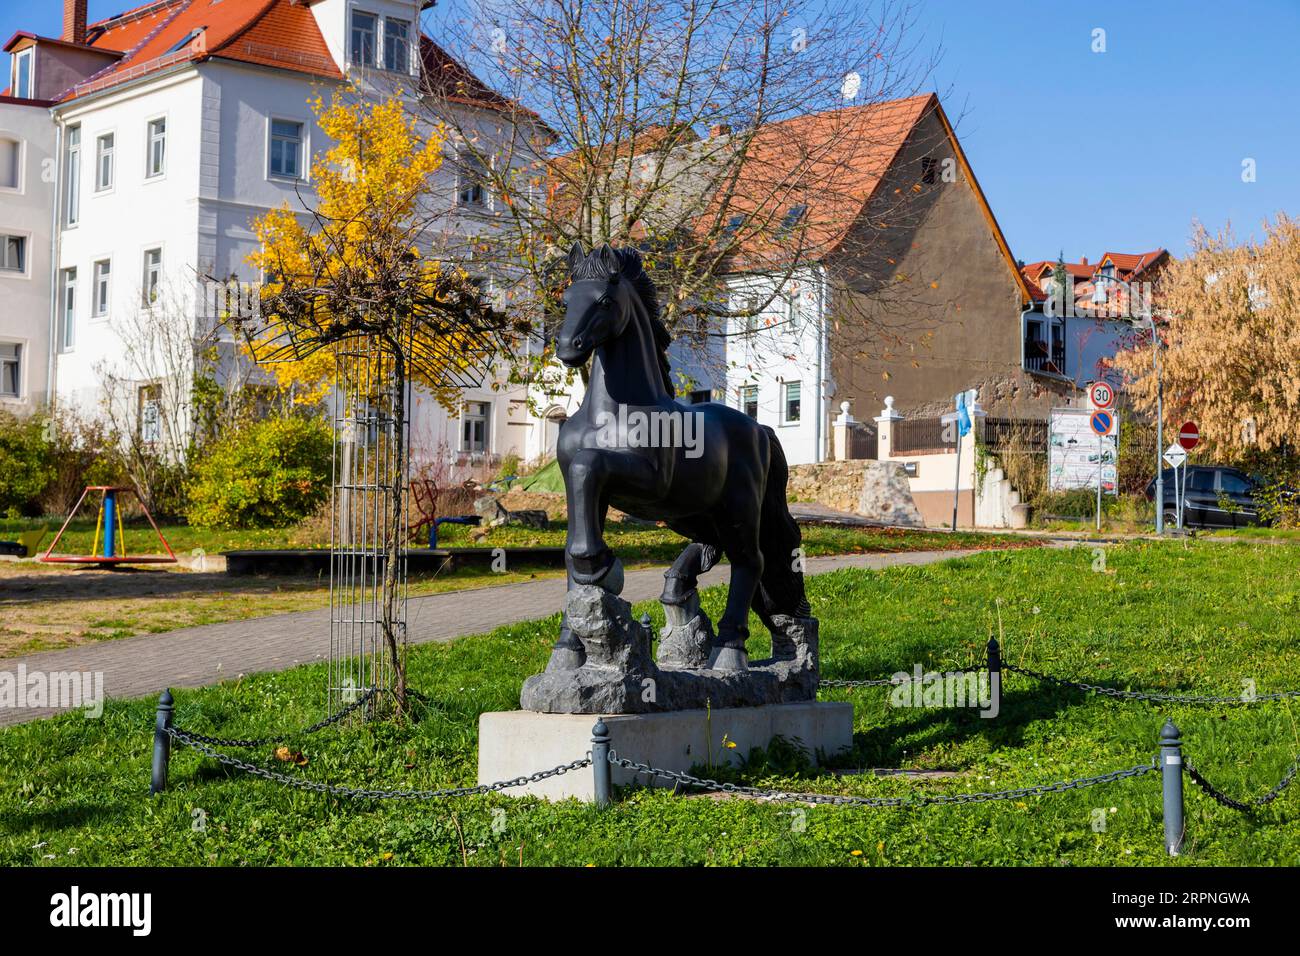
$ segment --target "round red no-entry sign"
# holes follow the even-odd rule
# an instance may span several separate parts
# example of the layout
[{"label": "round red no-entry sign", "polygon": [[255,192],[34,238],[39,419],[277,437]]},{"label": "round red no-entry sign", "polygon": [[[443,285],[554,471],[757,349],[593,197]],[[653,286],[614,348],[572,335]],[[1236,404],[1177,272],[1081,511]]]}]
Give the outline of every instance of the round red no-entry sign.
[{"label": "round red no-entry sign", "polygon": [[1179,444],[1185,449],[1189,451],[1193,449],[1198,445],[1200,438],[1199,426],[1195,422],[1189,421],[1183,424],[1179,429],[1178,440]]}]

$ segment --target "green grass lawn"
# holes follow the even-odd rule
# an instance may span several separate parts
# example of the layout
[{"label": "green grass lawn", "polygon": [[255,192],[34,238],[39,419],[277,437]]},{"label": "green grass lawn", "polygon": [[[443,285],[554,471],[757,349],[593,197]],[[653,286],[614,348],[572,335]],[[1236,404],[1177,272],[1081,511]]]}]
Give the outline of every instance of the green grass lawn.
[{"label": "green grass lawn", "polygon": [[[425,803],[352,804],[250,778],[183,749],[173,755],[170,791],[147,798],[154,700],[111,702],[99,721],[73,715],[0,730],[0,865],[225,864],[462,865],[959,864],[1173,865],[1300,864],[1300,784],[1250,817],[1222,808],[1188,785],[1186,853],[1172,862],[1163,854],[1159,778],[1154,774],[1090,789],[988,804],[897,809],[802,807],[634,790],[609,809],[498,796]],[[1243,543],[1137,542],[1106,548],[1007,550],[924,567],[839,571],[809,579],[810,600],[822,623],[823,672],[826,677],[875,678],[913,667],[953,670],[979,661],[988,632],[1001,628],[1007,661],[1119,687],[1236,695],[1252,679],[1260,693],[1300,687],[1299,547]],[[998,719],[982,719],[972,710],[891,708],[886,689],[823,692],[823,698],[856,701],[855,750],[836,766],[953,771],[956,776],[922,780],[871,775],[836,776],[777,762],[761,763],[736,779],[793,790],[874,795],[948,793],[1030,786],[1120,769],[1151,761],[1164,718],[1179,723],[1188,754],[1213,781],[1237,797],[1255,796],[1279,779],[1300,747],[1295,701],[1240,707],[1163,706],[1099,699],[1010,677]],[[431,696],[434,705],[408,726],[381,722],[325,731],[300,743],[306,765],[276,764],[268,747],[243,756],[309,779],[376,787],[440,787],[474,782],[478,714],[516,707],[520,681],[543,666],[557,625],[554,617],[411,652],[411,683]],[[176,724],[200,732],[247,737],[309,723],[322,715],[324,670],[310,666],[177,695]],[[716,619],[724,594],[714,588],[704,602]],[[750,648],[756,657],[766,652],[761,626]],[[1105,832],[1092,830],[1095,810],[1104,811]]]},{"label": "green grass lawn", "polygon": [[[917,531],[904,529],[839,527],[824,525],[809,525],[804,528],[805,549],[809,555],[870,551],[890,551],[977,547],[1018,544],[1014,536],[969,532]],[[328,548],[330,543],[315,527],[248,530],[205,530],[182,524],[165,524],[159,527],[176,554],[189,555],[196,547],[214,555],[226,550],[304,548]],[[564,546],[567,522],[559,520],[543,531],[519,527],[490,528],[485,538],[475,539],[476,528],[460,525],[444,525],[439,532],[440,547],[495,547]],[[610,546],[627,552],[642,562],[671,562],[686,542],[670,529],[611,521],[606,531]],[[58,544],[58,553],[88,554],[94,543],[95,520],[91,517],[74,519]],[[132,519],[123,530],[127,552],[134,554],[154,554],[163,550],[145,518]],[[62,523],[60,519],[0,519],[0,538],[44,525],[49,532],[40,549],[48,549]],[[418,548],[427,542],[415,542]]]}]

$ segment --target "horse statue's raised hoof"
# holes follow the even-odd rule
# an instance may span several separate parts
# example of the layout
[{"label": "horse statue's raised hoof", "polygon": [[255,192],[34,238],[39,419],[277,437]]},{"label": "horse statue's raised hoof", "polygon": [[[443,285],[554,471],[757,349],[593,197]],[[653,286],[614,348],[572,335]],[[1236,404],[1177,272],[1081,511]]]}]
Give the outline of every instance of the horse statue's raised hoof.
[{"label": "horse statue's raised hoof", "polygon": [[711,650],[707,667],[711,670],[730,671],[749,671],[749,658],[743,643],[727,642],[715,645]]},{"label": "horse statue's raised hoof", "polygon": [[570,573],[574,582],[581,585],[592,585],[597,586],[614,595],[621,594],[625,583],[625,576],[622,562],[610,549],[606,549],[597,558],[592,559],[569,557]]}]

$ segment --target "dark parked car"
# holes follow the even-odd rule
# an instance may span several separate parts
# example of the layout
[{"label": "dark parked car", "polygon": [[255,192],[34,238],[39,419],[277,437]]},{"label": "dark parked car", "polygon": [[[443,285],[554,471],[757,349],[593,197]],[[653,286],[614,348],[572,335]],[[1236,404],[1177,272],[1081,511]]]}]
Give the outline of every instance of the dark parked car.
[{"label": "dark parked car", "polygon": [[[1243,527],[1259,523],[1259,508],[1252,495],[1257,483],[1241,470],[1225,466],[1187,465],[1185,480],[1184,526],[1195,528],[1226,528]],[[1176,496],[1175,473],[1174,469],[1165,469],[1163,473],[1164,485],[1164,519],[1166,526],[1174,526],[1176,522]],[[1145,491],[1146,499],[1154,501],[1156,480],[1152,479]]]}]

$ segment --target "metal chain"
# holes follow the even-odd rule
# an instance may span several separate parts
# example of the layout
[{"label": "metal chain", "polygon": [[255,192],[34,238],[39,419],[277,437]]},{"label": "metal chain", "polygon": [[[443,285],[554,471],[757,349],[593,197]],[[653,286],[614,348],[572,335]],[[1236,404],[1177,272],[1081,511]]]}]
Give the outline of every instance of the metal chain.
[{"label": "metal chain", "polygon": [[1184,754],[1184,766],[1190,778],[1209,796],[1223,806],[1243,812],[1249,812],[1257,807],[1266,805],[1274,800],[1292,783],[1300,769],[1300,757],[1293,762],[1281,780],[1265,794],[1246,801],[1239,801],[1225,794],[1207,780]]},{"label": "metal chain", "polygon": [[265,779],[295,788],[358,800],[375,799],[401,799],[424,800],[485,794],[540,781],[591,765],[590,755],[550,769],[508,780],[468,787],[433,790],[387,790],[345,787],[312,781],[274,771],[217,751],[196,736],[172,726],[166,730],[172,739],[226,765]]},{"label": "metal chain", "polygon": [[[1168,703],[1247,705],[1261,702],[1295,698],[1300,697],[1300,690],[1294,690],[1255,695],[1249,698],[1241,696],[1185,695],[1124,690],[1058,677],[1027,668],[1003,662],[1002,671],[1017,673],[1047,683],[1120,699],[1146,700]],[[823,687],[846,688],[893,686],[915,681],[911,676],[905,679],[892,678],[873,680],[855,680],[821,679],[818,684]],[[974,669],[983,670],[987,664],[980,664]],[[970,673],[969,669],[959,673]]]},{"label": "metal chain", "polygon": [[1158,770],[1157,762],[1153,762],[1092,777],[1012,790],[895,798],[881,798],[805,793],[761,789],[696,777],[687,773],[656,768],[620,757],[612,750],[608,756],[611,763],[623,769],[671,780],[701,789],[746,795],[782,802],[798,802],[835,805],[856,805],[874,807],[909,807],[939,804],[963,804],[1011,799],[1072,790],[1141,775]]},{"label": "metal chain", "polygon": [[305,728],[278,735],[252,739],[221,738],[175,728],[192,740],[215,746],[243,748],[254,748],[313,733],[338,722],[367,703],[377,693],[377,688],[369,688],[356,700],[348,704],[335,713]]},{"label": "metal chain", "polygon": [[1002,670],[1021,674],[1051,684],[1083,690],[1088,692],[1116,698],[1146,700],[1173,703],[1204,704],[1227,704],[1246,705],[1258,702],[1300,697],[1300,689],[1254,696],[1248,699],[1241,696],[1181,695],[1123,690],[1061,678],[1003,662]]}]

